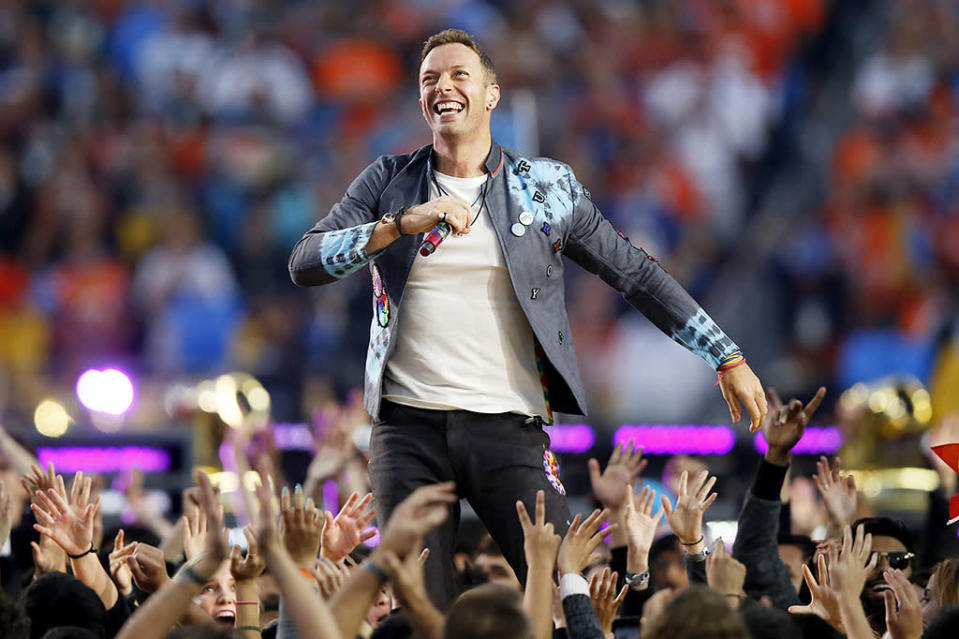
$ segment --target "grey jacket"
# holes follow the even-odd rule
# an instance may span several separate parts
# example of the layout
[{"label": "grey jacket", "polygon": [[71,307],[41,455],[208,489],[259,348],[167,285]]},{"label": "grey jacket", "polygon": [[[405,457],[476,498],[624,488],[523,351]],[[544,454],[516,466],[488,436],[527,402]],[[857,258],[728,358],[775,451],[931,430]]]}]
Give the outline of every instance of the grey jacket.
[{"label": "grey jacket", "polygon": [[[550,159],[524,157],[493,142],[485,167],[490,176],[485,202],[518,299],[542,352],[548,400],[553,410],[585,415],[586,405],[564,300],[563,254],[620,291],[628,301],[670,337],[699,355],[715,369],[722,358],[738,349],[687,292],[649,255],[634,246],[605,219],[567,165]],[[298,286],[326,285],[368,266],[374,281],[373,317],[365,373],[365,406],[372,416],[378,417],[384,368],[396,342],[396,323],[405,285],[424,235],[401,237],[389,247],[371,256],[364,249],[382,215],[428,201],[432,146],[426,146],[405,155],[381,156],[356,178],[341,201],[294,246],[289,263],[290,276]],[[534,220],[519,237],[510,230],[524,210],[533,213]]]}]

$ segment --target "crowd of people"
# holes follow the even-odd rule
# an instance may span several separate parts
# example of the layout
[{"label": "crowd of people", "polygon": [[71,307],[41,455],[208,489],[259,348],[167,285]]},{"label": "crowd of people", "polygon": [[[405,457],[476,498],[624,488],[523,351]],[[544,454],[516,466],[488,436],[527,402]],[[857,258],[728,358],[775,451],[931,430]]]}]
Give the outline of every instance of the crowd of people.
[{"label": "crowd of people", "polygon": [[[800,534],[780,496],[790,468],[791,452],[824,396],[824,388],[809,403],[773,401],[762,431],[769,445],[744,496],[735,540],[712,539],[704,519],[716,496],[717,480],[701,460],[676,458],[668,466],[670,490],[658,496],[649,484],[635,490],[647,464],[639,447],[617,446],[604,468],[594,459],[589,468],[595,511],[575,514],[564,539],[545,520],[545,499],[541,490],[532,503],[516,502],[516,512],[525,536],[526,579],[522,584],[489,537],[462,535],[457,547],[457,593],[445,611],[432,603],[423,580],[423,536],[445,520],[456,497],[453,483],[427,485],[415,491],[395,509],[385,526],[371,527],[376,515],[371,496],[354,493],[335,514],[323,509],[317,483],[342,474],[351,454],[336,464],[327,453],[304,477],[285,478],[267,454],[258,454],[248,441],[233,441],[239,475],[247,476],[251,457],[259,480],[219,494],[203,471],[183,494],[183,516],[174,523],[156,515],[132,490],[126,494],[135,518],[105,529],[97,478],[78,472],[69,482],[51,466],[41,470],[30,453],[5,433],[0,440],[5,469],[0,487],[0,540],[7,552],[0,560],[0,635],[13,638],[284,637],[388,637],[521,639],[639,637],[644,639],[687,638],[831,637],[913,639],[954,637],[959,629],[959,558],[919,540],[929,532],[913,530],[897,519],[876,515],[837,461],[821,460],[813,479],[829,519],[820,539]],[[929,528],[942,538],[945,522],[931,518]]]}]

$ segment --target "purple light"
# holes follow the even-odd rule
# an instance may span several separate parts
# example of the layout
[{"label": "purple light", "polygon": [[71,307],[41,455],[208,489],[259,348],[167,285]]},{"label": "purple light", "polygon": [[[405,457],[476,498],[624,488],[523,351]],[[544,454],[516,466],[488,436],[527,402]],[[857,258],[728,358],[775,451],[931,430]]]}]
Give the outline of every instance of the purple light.
[{"label": "purple light", "polygon": [[312,452],[314,444],[312,431],[306,423],[277,423],[273,425],[273,435],[276,446],[278,450],[296,450]]},{"label": "purple light", "polygon": [[[807,427],[802,437],[791,452],[798,454],[834,454],[842,447],[842,435],[840,429],[834,426],[826,427]],[[769,448],[761,432],[757,433],[754,439],[754,447],[760,454],[764,454]]]},{"label": "purple light", "polygon": [[328,480],[322,485],[323,505],[324,509],[334,514],[338,514],[339,508],[339,488],[337,482],[334,480]]},{"label": "purple light", "polygon": [[74,473],[78,471],[110,473],[127,471],[136,468],[146,473],[170,471],[171,465],[170,453],[165,449],[156,447],[136,446],[103,447],[95,446],[69,446],[60,448],[42,447],[37,449],[37,456],[41,467],[46,467],[51,461],[57,470],[64,473]]},{"label": "purple light", "polygon": [[551,440],[551,448],[554,452],[563,453],[585,453],[593,447],[595,440],[595,433],[589,425],[581,424],[577,425],[557,425],[544,427]]},{"label": "purple light", "polygon": [[117,369],[109,368],[104,370],[90,369],[81,374],[78,378],[76,386],[76,395],[80,402],[89,410],[117,416],[124,414],[132,405],[134,398],[134,388],[131,380],[128,375]]},{"label": "purple light", "polygon": [[613,444],[625,443],[632,439],[636,445],[642,446],[646,454],[675,454],[720,455],[729,453],[735,445],[735,433],[730,427],[722,425],[713,426],[701,425],[624,425],[614,432]]}]

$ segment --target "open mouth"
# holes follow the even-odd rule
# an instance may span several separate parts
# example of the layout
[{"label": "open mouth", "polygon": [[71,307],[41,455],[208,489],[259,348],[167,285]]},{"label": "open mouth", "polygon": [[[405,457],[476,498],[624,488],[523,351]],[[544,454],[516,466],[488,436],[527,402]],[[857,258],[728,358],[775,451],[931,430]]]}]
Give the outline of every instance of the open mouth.
[{"label": "open mouth", "polygon": [[465,108],[464,105],[454,101],[444,100],[434,104],[433,109],[435,113],[441,116],[459,113]]},{"label": "open mouth", "polygon": [[891,586],[884,582],[879,582],[867,587],[867,590],[874,596],[878,597],[882,597],[884,595],[882,593],[887,590],[891,590]]},{"label": "open mouth", "polygon": [[231,627],[231,628],[235,626],[235,612],[225,609],[216,612],[214,619],[219,623],[225,626]]}]

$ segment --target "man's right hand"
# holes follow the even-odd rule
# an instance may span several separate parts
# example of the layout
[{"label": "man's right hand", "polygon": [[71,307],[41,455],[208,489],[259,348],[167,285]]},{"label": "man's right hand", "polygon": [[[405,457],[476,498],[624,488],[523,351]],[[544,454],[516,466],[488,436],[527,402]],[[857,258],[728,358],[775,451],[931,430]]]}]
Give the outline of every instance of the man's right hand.
[{"label": "man's right hand", "polygon": [[452,228],[454,233],[469,233],[472,219],[472,212],[469,203],[451,196],[445,195],[408,209],[402,214],[401,225],[404,236],[427,232],[431,230],[444,219]]}]

